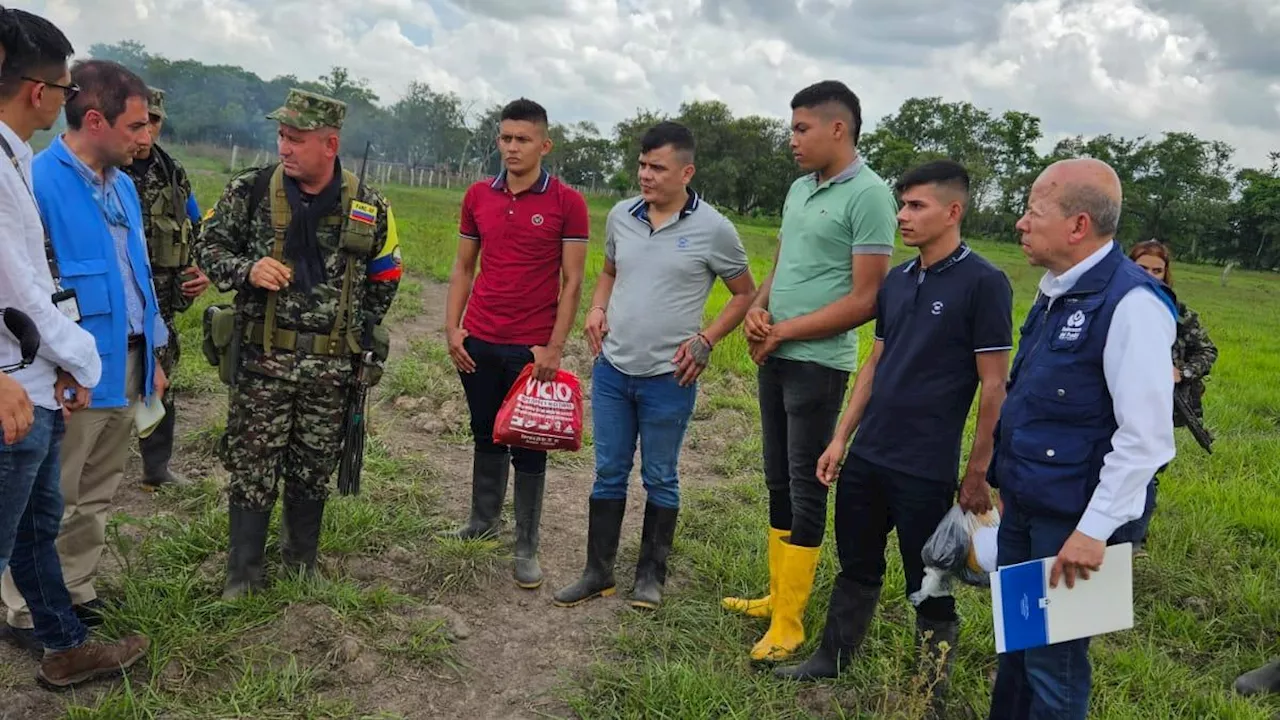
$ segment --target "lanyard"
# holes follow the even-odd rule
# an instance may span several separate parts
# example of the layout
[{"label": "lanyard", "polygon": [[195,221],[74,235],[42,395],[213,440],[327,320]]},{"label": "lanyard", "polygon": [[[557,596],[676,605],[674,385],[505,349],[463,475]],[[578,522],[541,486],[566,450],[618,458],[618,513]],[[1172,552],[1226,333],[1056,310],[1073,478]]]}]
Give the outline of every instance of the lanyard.
[{"label": "lanyard", "polygon": [[39,209],[39,205],[33,190],[22,170],[19,162],[8,140],[0,133],[0,146],[8,157],[36,206],[37,214],[41,222],[45,254],[56,291],[61,291],[61,277],[48,229],[43,216]]}]

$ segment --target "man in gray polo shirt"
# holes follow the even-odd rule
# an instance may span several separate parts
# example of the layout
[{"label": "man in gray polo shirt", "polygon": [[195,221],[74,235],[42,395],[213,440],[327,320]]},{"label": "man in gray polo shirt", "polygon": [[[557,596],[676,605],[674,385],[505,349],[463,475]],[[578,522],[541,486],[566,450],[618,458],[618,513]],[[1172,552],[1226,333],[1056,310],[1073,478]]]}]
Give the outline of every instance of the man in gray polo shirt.
[{"label": "man in gray polo shirt", "polygon": [[[615,593],[614,566],[637,440],[641,447],[641,474],[647,498],[632,606],[655,609],[660,603],[679,505],[677,465],[684,434],[696,400],[697,379],[706,366],[715,343],[740,325],[756,291],[745,250],[733,225],[687,186],[695,172],[693,134],[679,123],[662,122],[650,129],[642,139],[639,163],[640,196],[617,204],[607,217],[606,258],[586,320],[586,333],[596,359],[592,374],[592,407],[597,476],[590,499],[586,566],[581,579],[555,593],[554,604],[566,607]],[[718,276],[734,295],[715,320],[704,330],[701,324],[708,295]]]}]

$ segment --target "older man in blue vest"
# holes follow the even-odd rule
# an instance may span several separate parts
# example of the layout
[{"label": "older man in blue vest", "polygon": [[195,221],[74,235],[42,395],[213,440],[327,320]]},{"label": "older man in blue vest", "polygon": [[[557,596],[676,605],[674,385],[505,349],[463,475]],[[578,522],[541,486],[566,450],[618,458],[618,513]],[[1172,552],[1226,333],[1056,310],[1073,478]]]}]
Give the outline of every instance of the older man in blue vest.
[{"label": "older man in blue vest", "polygon": [[[1175,338],[1176,312],[1170,291],[1127,258],[1114,238],[1121,211],[1121,184],[1112,167],[1095,159],[1071,159],[1050,165],[1033,185],[1026,214],[1017,223],[1023,250],[1032,265],[1045,268],[1037,299],[1021,329],[1020,347],[1012,365],[1008,392],[997,428],[989,482],[1000,490],[1003,507],[998,561],[1001,566],[1056,555],[1049,582],[1055,587],[1063,580],[1070,589],[1102,566],[1106,546],[1118,527],[1142,514],[1147,486],[1156,471],[1175,456],[1172,416],[1173,374],[1170,350]],[[994,719],[1049,718],[1083,720],[1088,711],[1091,682],[1088,638],[1000,656],[990,715]]]}]

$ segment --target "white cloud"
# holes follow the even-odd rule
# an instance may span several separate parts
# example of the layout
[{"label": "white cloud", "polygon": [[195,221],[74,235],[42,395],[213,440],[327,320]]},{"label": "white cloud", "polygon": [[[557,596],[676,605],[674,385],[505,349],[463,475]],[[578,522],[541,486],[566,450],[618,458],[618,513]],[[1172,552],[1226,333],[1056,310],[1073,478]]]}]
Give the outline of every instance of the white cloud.
[{"label": "white cloud", "polygon": [[[868,127],[913,95],[968,101],[998,112],[1012,108],[1037,114],[1049,139],[1082,132],[1156,136],[1164,130],[1187,130],[1237,146],[1239,164],[1261,165],[1270,150],[1280,149],[1280,67],[1266,61],[1275,51],[1274,40],[1244,47],[1230,40],[1239,27],[1280,26],[1273,0],[997,0],[920,0],[907,6],[893,0],[406,0],[44,0],[42,11],[64,28],[82,54],[94,43],[133,39],[165,57],[239,65],[266,78],[287,74],[313,79],[339,64],[370,80],[384,101],[395,100],[412,79],[459,94],[482,108],[523,94],[541,100],[559,121],[592,120],[606,130],[641,107],[674,112],[682,101],[720,98],[738,114],[787,115],[790,96],[803,85],[824,78],[842,78],[861,96]],[[961,23],[947,23],[947,11],[964,17]]]}]

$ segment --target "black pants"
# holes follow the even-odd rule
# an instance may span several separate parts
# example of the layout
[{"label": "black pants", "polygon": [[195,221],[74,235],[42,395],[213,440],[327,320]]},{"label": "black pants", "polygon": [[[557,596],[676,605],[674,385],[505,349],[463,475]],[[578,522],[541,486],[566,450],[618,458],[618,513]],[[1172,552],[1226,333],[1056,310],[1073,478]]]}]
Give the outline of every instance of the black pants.
[{"label": "black pants", "polygon": [[[165,410],[165,414],[160,423],[147,438],[139,438],[139,449],[144,468],[144,480],[159,480],[167,469],[172,456],[175,441],[176,413],[174,391],[171,386],[163,395],[162,404]],[[180,339],[175,323],[172,318],[166,321],[170,342],[160,358],[161,365],[171,384],[174,379],[174,372],[181,358]]]},{"label": "black pants", "polygon": [[476,453],[505,454],[510,450],[513,465],[518,472],[538,474],[546,471],[546,452],[517,447],[511,448],[493,443],[494,422],[499,409],[508,392],[525,366],[534,360],[530,346],[491,343],[472,337],[464,339],[464,348],[474,361],[477,369],[472,373],[460,373],[469,408]]},{"label": "black pants", "polygon": [[[896,528],[904,572],[907,596],[919,590],[924,576],[924,568],[921,553],[923,547],[952,506],[955,490],[955,484],[911,476],[866,461],[850,453],[846,459],[836,488],[835,531],[842,576],[866,587],[881,587],[887,564],[885,557],[888,533]],[[919,616],[939,622],[957,620],[954,597],[930,597],[917,606]]]},{"label": "black pants", "polygon": [[828,489],[817,480],[816,465],[831,439],[842,408],[849,373],[812,363],[770,357],[758,372],[758,390],[761,415],[764,473],[769,495],[771,527],[791,531],[790,544],[807,547],[820,547],[824,536]]}]

